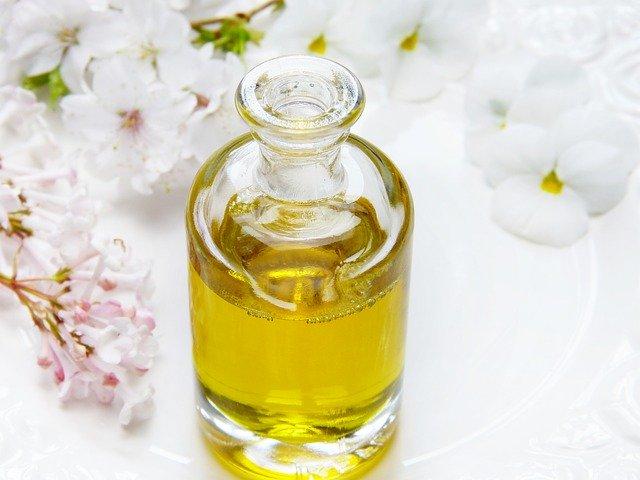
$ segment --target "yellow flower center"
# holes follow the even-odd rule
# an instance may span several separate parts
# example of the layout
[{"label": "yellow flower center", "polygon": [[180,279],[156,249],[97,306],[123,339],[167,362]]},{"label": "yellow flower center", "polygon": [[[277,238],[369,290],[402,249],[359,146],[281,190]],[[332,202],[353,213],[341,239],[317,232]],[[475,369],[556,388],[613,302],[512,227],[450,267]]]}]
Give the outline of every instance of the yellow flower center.
[{"label": "yellow flower center", "polygon": [[413,32],[400,41],[400,48],[405,51],[410,52],[416,49],[418,45],[418,27],[416,27]]},{"label": "yellow flower center", "polygon": [[140,46],[139,55],[140,60],[144,60],[148,58],[155,58],[159,51],[153,44],[148,43],[144,43]]},{"label": "yellow flower center", "polygon": [[138,133],[143,125],[143,119],[140,110],[136,109],[129,111],[125,111],[119,112],[121,119],[120,127],[133,133]]},{"label": "yellow flower center", "polygon": [[553,170],[544,177],[540,185],[541,189],[546,192],[555,195],[559,195],[562,191],[564,183],[557,177],[555,170]]},{"label": "yellow flower center", "polygon": [[66,45],[70,45],[77,44],[77,38],[78,28],[70,28],[66,27],[57,32],[57,36],[61,43]]},{"label": "yellow flower center", "polygon": [[308,48],[309,51],[318,55],[323,55],[326,53],[327,45],[324,35],[323,33],[318,36],[309,43]]}]

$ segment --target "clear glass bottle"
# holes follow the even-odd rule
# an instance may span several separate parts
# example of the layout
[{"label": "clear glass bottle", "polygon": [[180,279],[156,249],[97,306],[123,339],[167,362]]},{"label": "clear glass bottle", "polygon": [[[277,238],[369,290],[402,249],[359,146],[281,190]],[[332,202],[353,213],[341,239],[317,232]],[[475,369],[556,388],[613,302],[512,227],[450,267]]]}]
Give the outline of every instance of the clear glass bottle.
[{"label": "clear glass bottle", "polygon": [[215,454],[231,469],[248,478],[298,479],[345,479],[361,472],[381,452],[394,430],[401,388],[413,218],[411,198],[405,181],[391,161],[374,146],[348,132],[363,110],[364,96],[359,80],[346,68],[329,60],[307,56],[285,56],[268,61],[252,69],[239,84],[236,100],[239,113],[253,130],[220,149],[202,166],[193,183],[187,210],[193,355],[200,392],[198,405],[204,432]]}]

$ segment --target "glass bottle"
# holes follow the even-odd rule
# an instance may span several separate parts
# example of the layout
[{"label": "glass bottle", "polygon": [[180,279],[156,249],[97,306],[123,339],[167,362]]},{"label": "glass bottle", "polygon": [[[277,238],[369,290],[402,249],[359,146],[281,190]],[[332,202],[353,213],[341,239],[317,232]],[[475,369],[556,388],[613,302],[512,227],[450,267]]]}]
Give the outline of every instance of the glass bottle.
[{"label": "glass bottle", "polygon": [[187,209],[187,219],[193,356],[199,388],[198,406],[204,432],[214,453],[232,470],[250,478],[297,479],[344,479],[361,472],[383,450],[395,427],[401,389],[413,216],[411,198],[404,178],[379,149],[348,131],[365,107],[361,84],[349,70],[329,60],[307,56],[285,56],[268,61],[252,69],[240,83],[236,96],[237,111],[252,130],[215,152],[202,167],[194,180]]}]

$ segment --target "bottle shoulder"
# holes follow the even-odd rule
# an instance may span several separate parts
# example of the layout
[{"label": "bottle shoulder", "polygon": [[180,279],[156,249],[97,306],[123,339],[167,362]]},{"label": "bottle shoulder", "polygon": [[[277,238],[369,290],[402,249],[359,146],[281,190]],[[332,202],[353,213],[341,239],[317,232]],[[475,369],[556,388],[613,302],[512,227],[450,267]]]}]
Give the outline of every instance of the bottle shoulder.
[{"label": "bottle shoulder", "polygon": [[[340,150],[338,160],[344,171],[343,187],[336,195],[311,201],[294,201],[278,198],[266,193],[259,180],[260,152],[257,144],[247,135],[231,143],[212,156],[201,168],[192,187],[187,212],[191,261],[209,286],[216,288],[238,282],[269,302],[290,310],[304,304],[309,307],[326,304],[349,295],[372,295],[383,290],[401,275],[400,263],[404,265],[408,254],[413,215],[410,193],[402,175],[384,154],[367,142],[355,136],[347,138]],[[291,175],[291,181],[296,182],[296,175]]]},{"label": "bottle shoulder", "polygon": [[[316,201],[340,201],[346,204],[362,199],[370,200],[375,211],[382,217],[383,222],[388,221],[388,212],[392,209],[401,210],[395,214],[401,218],[403,227],[408,228],[412,226],[413,218],[413,206],[410,192],[406,180],[390,159],[379,149],[367,141],[351,133],[344,142],[339,153],[339,163],[344,170],[343,188],[337,194],[327,199],[321,198]],[[254,194],[256,190],[264,190],[256,174],[259,170],[261,157],[258,143],[249,132],[238,137],[217,151],[205,161],[198,171],[192,184],[187,205],[188,225],[193,215],[220,215],[222,205],[236,195],[245,196]],[[301,175],[293,169],[288,179],[293,184],[301,184]],[[312,180],[317,183],[322,182],[322,178],[316,177]],[[306,204],[305,200],[294,203]]]}]

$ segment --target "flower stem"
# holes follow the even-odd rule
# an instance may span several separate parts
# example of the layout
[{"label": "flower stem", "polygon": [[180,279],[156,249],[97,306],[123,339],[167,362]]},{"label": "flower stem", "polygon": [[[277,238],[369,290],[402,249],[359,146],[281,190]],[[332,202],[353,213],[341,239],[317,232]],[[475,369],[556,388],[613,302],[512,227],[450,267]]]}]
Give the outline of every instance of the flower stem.
[{"label": "flower stem", "polygon": [[248,22],[257,14],[272,7],[279,8],[284,5],[284,0],[269,0],[264,3],[255,7],[247,12],[239,12],[231,16],[220,16],[214,17],[193,21],[191,23],[191,28],[198,29],[204,26],[220,23],[234,17]]},{"label": "flower stem", "polygon": [[[20,293],[25,292],[36,297],[47,301],[56,307],[59,306],[57,299],[57,295],[53,296],[40,291],[21,282],[25,280],[16,280],[18,279],[8,277],[0,273],[0,285],[3,285],[11,290],[20,296]],[[47,279],[46,277],[43,279]]]},{"label": "flower stem", "polygon": [[27,282],[48,281],[53,282],[57,282],[57,280],[51,277],[43,276],[33,276],[31,277],[24,277],[15,281],[22,283]]}]

